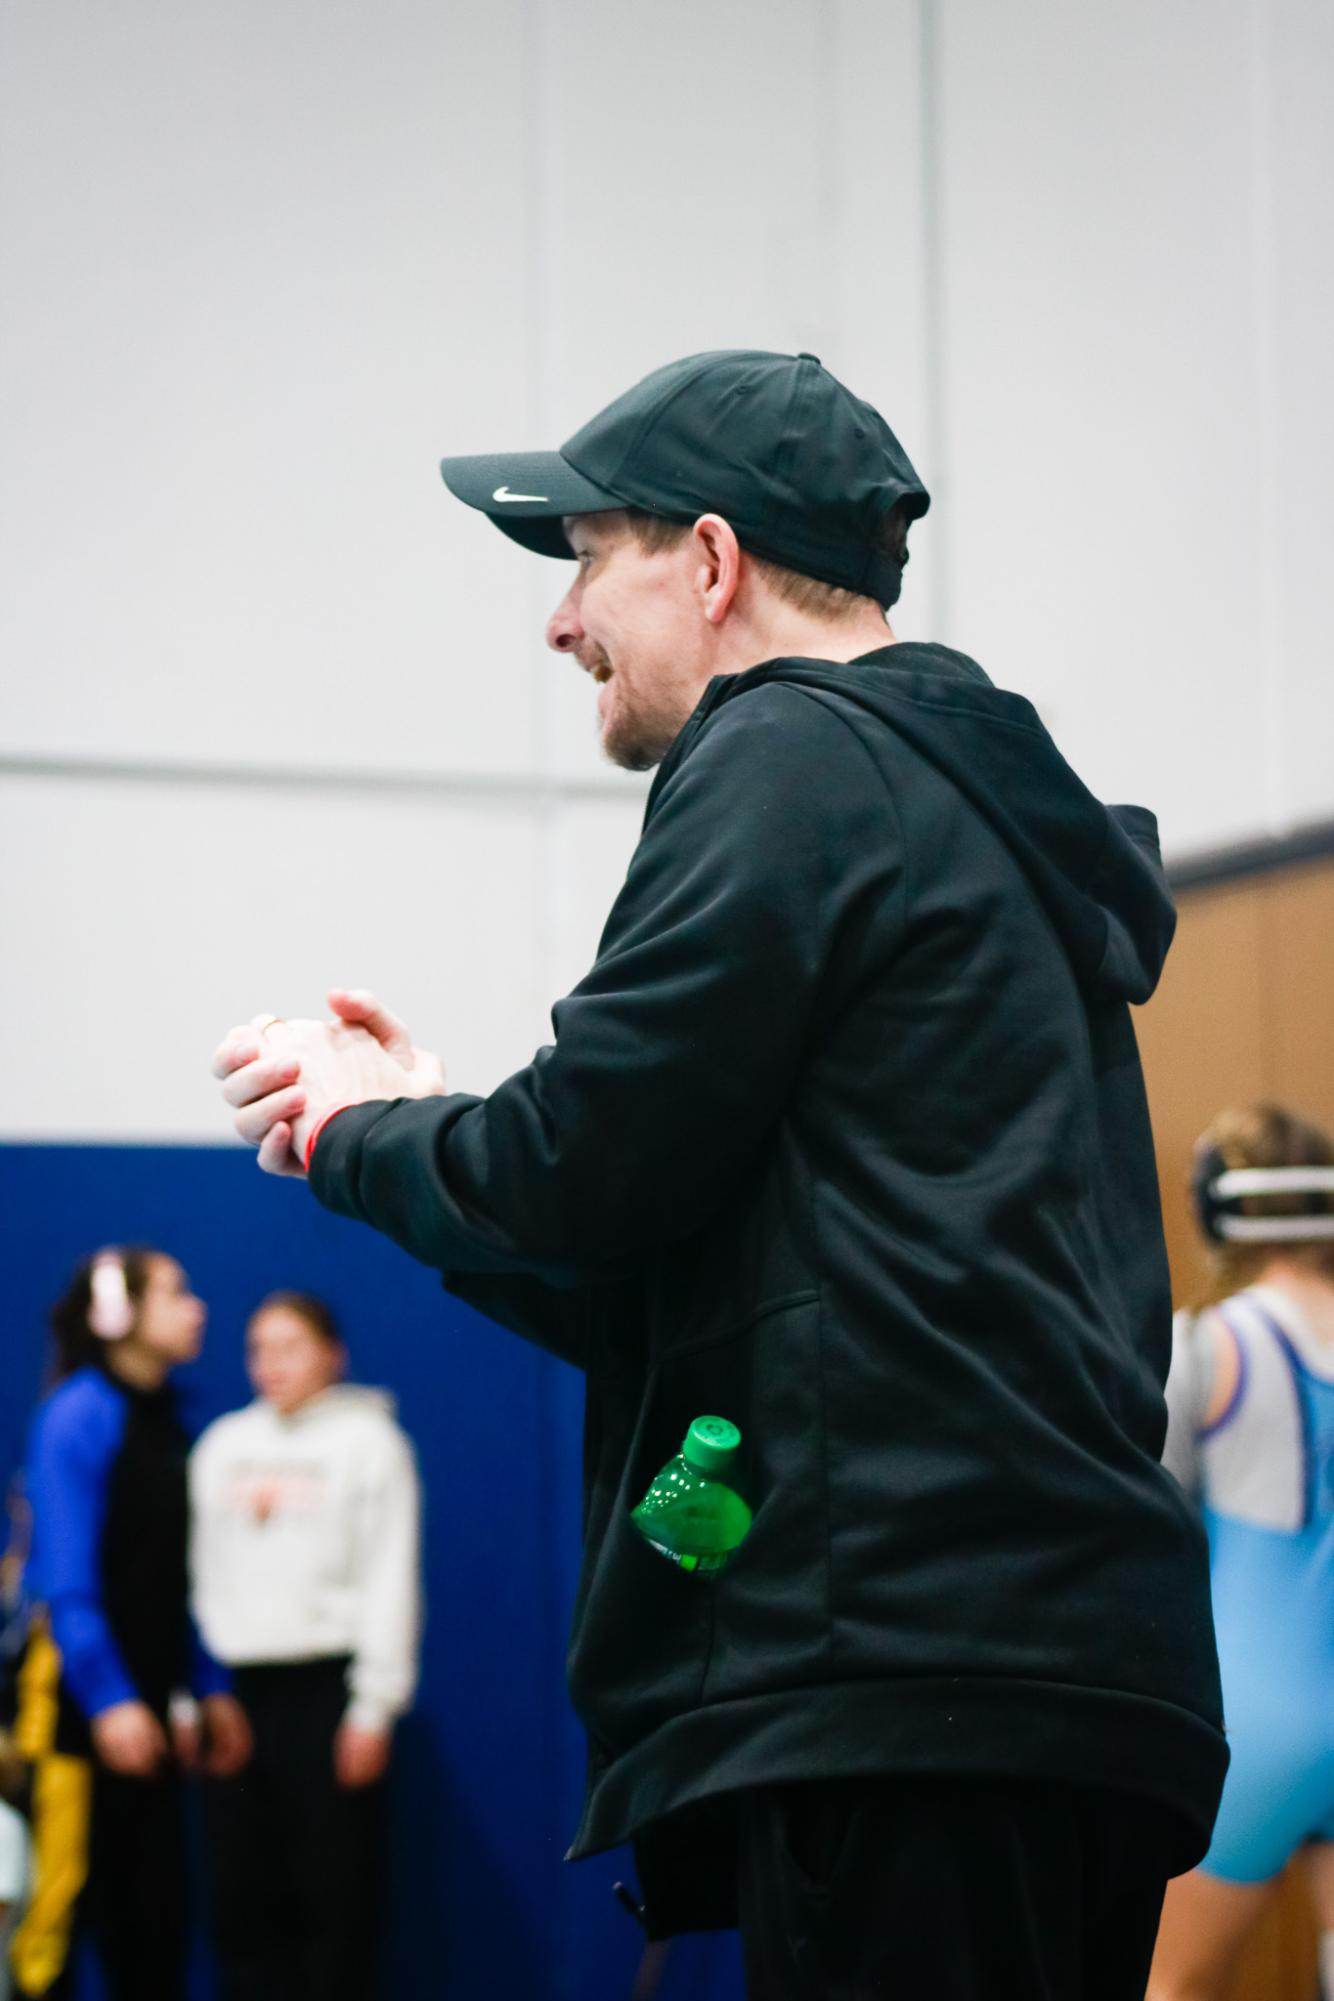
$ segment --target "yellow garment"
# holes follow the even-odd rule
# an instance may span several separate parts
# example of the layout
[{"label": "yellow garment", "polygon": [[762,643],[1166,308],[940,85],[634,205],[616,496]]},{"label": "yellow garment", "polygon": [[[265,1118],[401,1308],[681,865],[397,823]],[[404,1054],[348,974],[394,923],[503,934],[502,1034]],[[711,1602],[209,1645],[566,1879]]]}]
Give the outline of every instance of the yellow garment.
[{"label": "yellow garment", "polygon": [[61,1656],[44,1622],[34,1621],[17,1684],[18,1700],[13,1736],[14,1749],[32,1766],[32,1894],[11,1942],[10,1959],[19,1995],[27,1997],[44,1996],[64,1968],[68,1957],[76,1905],[88,1874],[93,1768],[89,1759],[54,1752]]},{"label": "yellow garment", "polygon": [[44,1619],[35,1619],[28,1636],[23,1662],[17,1680],[17,1710],[13,1733],[14,1747],[20,1757],[34,1764],[48,1753],[54,1744],[57,1720],[61,1656]]},{"label": "yellow garment", "polygon": [[68,1956],[76,1903],[87,1879],[93,1774],[91,1760],[50,1752],[39,1760],[34,1771],[32,1803],[32,1896],[11,1944],[11,1963],[20,1996],[43,1996],[64,1968]]}]

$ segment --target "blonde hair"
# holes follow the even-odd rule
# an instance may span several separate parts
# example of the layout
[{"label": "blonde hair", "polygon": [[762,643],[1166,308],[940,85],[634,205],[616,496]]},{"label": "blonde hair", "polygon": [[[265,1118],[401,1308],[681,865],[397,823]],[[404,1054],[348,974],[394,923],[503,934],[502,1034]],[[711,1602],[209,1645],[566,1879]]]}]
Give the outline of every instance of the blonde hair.
[{"label": "blonde hair", "polygon": [[[753,567],[777,597],[801,613],[833,623],[862,606],[878,602],[873,597],[803,574],[746,550]],[[643,552],[654,553],[675,547],[692,533],[692,524],[636,509],[626,509],[623,518]],[[877,540],[880,551],[897,562],[900,574],[908,562],[907,535],[910,518],[905,502],[898,502],[883,518]]]},{"label": "blonde hair", "polygon": [[[1334,1167],[1334,1142],[1321,1128],[1285,1108],[1272,1104],[1228,1108],[1218,1115],[1197,1142],[1196,1156],[1215,1150],[1228,1170],[1292,1167]],[[1209,1242],[1209,1292],[1199,1305],[1211,1304],[1251,1285],[1278,1254],[1334,1284],[1334,1240],[1280,1243]],[[1287,1193],[1245,1196],[1238,1212],[1249,1217],[1334,1214],[1334,1196],[1323,1192]]]}]

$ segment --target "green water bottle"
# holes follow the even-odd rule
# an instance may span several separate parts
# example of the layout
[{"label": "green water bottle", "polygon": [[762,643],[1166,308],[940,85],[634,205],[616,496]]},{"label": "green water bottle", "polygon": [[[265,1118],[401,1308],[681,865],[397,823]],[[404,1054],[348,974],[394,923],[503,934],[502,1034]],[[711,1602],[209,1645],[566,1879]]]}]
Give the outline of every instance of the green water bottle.
[{"label": "green water bottle", "polygon": [[691,1424],[680,1454],[662,1469],[637,1507],[632,1510],[632,1520],[651,1547],[687,1571],[710,1577],[722,1570],[751,1527],[752,1510],[725,1480],[736,1460],[742,1434],[732,1422],[717,1416],[700,1416]]}]

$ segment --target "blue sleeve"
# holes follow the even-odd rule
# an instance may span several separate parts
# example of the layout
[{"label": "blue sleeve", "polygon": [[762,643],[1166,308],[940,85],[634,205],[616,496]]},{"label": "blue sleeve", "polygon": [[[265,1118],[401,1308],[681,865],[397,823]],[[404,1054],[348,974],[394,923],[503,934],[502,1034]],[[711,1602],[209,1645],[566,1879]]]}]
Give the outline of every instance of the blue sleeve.
[{"label": "blue sleeve", "polygon": [[37,1591],[46,1606],[66,1685],[87,1717],[139,1696],[108,1624],[103,1601],[100,1555],[111,1471],[124,1435],[128,1406],[112,1385],[91,1374],[71,1379],[37,1413],[31,1436],[27,1484],[33,1512]]},{"label": "blue sleeve", "polygon": [[232,1680],[228,1669],[213,1657],[204,1644],[193,1616],[189,1620],[190,1651],[189,1682],[191,1692],[201,1700],[216,1694],[232,1692]]}]

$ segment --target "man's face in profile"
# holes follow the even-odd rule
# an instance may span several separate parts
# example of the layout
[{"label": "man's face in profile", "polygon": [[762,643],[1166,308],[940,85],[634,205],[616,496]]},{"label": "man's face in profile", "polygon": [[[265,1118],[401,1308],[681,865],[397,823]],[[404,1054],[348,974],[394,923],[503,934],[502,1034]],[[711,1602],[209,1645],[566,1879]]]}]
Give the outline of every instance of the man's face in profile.
[{"label": "man's face in profile", "polygon": [[557,651],[572,654],[597,683],[598,724],[603,750],[611,761],[629,770],[646,770],[659,763],[696,704],[703,685],[697,653],[701,633],[690,579],[697,559],[689,537],[671,549],[649,552],[641,547],[622,515],[612,513],[566,518],[566,532],[575,554],[576,576],[546,626],[546,642]]}]

